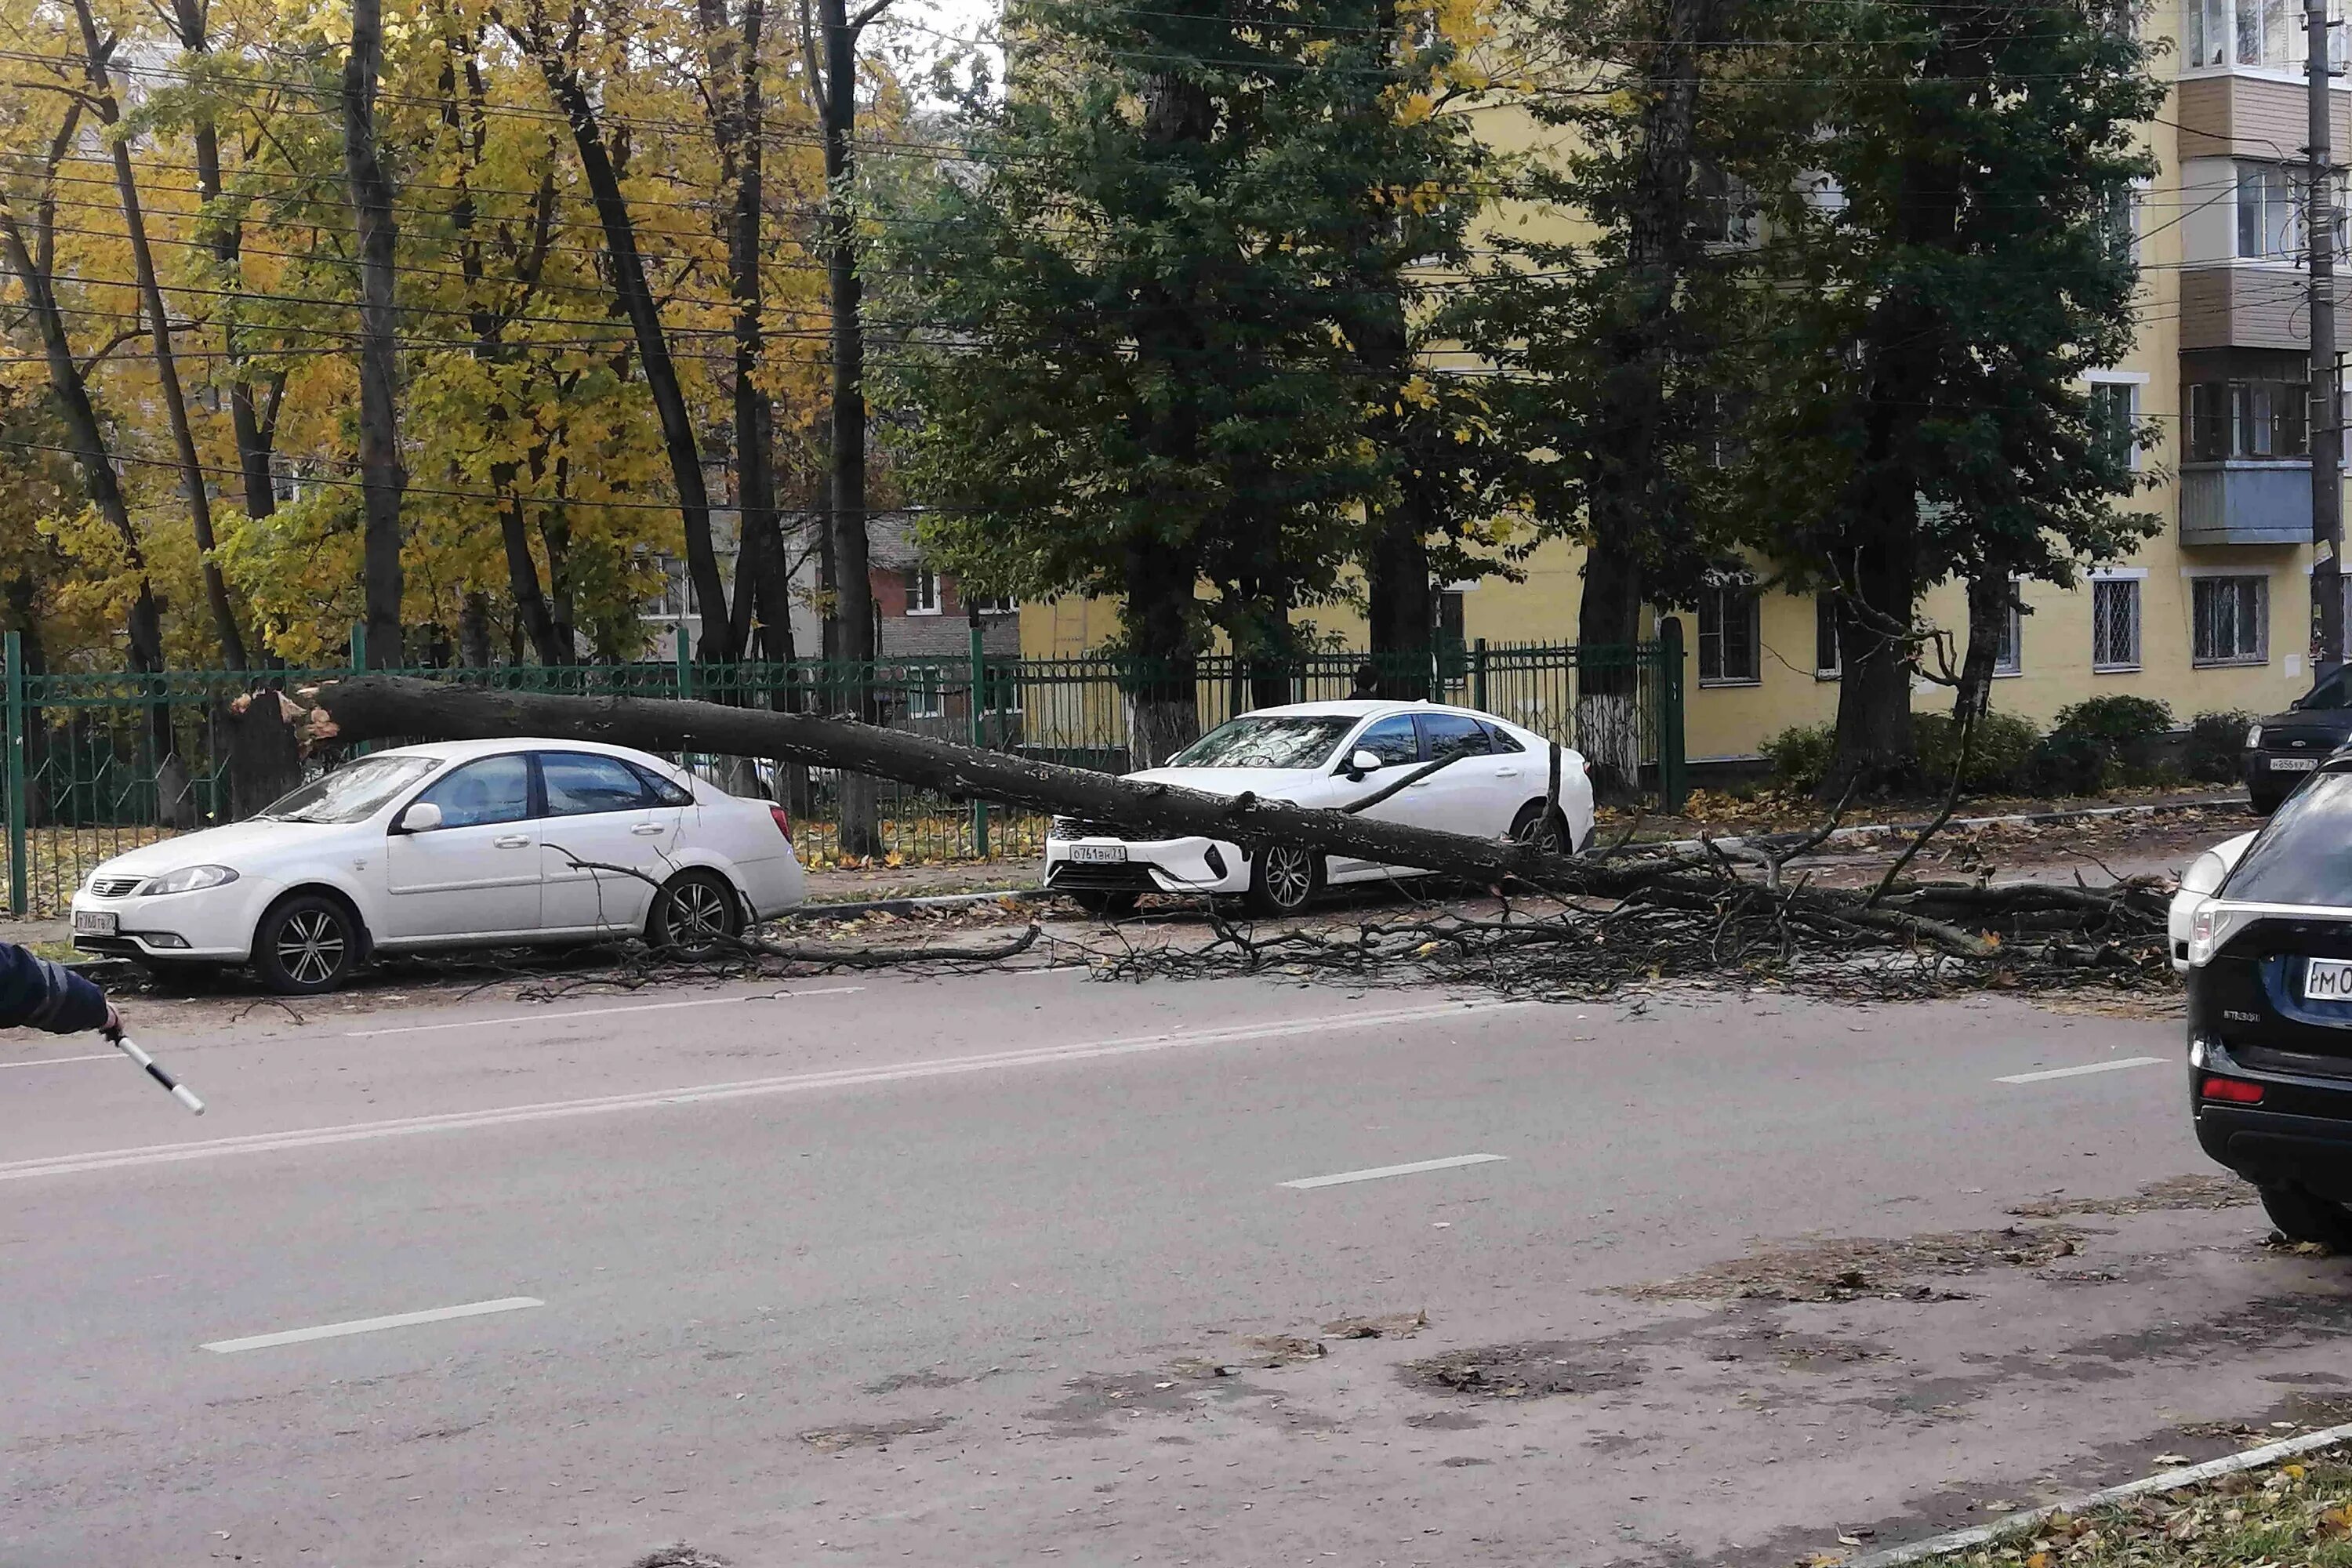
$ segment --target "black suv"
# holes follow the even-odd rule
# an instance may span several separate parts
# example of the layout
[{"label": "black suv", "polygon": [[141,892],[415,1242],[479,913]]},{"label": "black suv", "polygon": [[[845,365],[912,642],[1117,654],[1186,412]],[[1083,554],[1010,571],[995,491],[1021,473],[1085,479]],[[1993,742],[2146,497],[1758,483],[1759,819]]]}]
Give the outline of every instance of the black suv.
[{"label": "black suv", "polygon": [[2188,1029],[2192,1115],[2200,1142],[2209,1155],[2256,1184],[2271,1219],[2291,1237],[2352,1252],[2352,752],[2325,763],[2277,811],[2192,921],[2188,959]]},{"label": "black suv", "polygon": [[2243,754],[2243,774],[2255,812],[2269,815],[2334,751],[2352,742],[2352,667],[2346,667],[2294,702],[2287,711],[2262,718],[2249,731]]}]

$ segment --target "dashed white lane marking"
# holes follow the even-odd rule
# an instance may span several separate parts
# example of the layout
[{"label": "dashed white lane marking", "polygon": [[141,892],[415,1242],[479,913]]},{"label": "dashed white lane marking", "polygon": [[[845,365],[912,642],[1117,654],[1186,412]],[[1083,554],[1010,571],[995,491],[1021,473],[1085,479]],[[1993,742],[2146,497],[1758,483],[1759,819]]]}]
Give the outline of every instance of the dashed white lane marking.
[{"label": "dashed white lane marking", "polygon": [[1507,1157],[1491,1153],[1473,1153],[1282,1182],[1279,1186],[1296,1189],[1312,1189],[1503,1161]]},{"label": "dashed white lane marking", "polygon": [[571,1019],[757,1001],[862,993],[864,986],[839,986],[797,991],[707,998],[543,1013],[499,1018],[462,1020],[345,1032],[346,1038],[371,1037],[450,1029],[486,1027],[530,1023],[559,1022]]},{"label": "dashed white lane marking", "polygon": [[119,1059],[118,1054],[110,1052],[70,1057],[0,1063],[0,1069],[35,1068],[81,1062],[100,1061]]},{"label": "dashed white lane marking", "polygon": [[1534,1001],[1504,1000],[1317,1016],[919,1061],[877,1068],[843,1069],[488,1110],[339,1125],[0,1163],[1,1182],[538,1121],[833,1089],[852,1088],[1352,1029],[1368,1029],[1454,1019],[1545,1005]]},{"label": "dashed white lane marking", "polygon": [[218,1353],[231,1353],[540,1307],[546,1304],[536,1298],[517,1297],[346,1321],[205,1343],[200,1348]]},{"label": "dashed white lane marking", "polygon": [[2073,1067],[2041,1070],[1999,1077],[1994,1081],[2011,1085],[2024,1084],[2084,1076],[2146,1066],[2165,1065],[2170,1058],[2149,1057],[2133,1057]]}]

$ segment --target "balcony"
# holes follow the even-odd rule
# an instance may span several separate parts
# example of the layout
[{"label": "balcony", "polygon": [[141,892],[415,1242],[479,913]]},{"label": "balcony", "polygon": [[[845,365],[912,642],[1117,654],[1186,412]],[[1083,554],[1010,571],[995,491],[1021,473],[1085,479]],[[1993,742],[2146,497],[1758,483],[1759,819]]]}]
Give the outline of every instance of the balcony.
[{"label": "balcony", "polygon": [[2184,465],[2180,472],[2180,542],[2186,546],[2306,544],[2311,539],[2312,502],[2310,468],[2307,458],[2236,460]]}]

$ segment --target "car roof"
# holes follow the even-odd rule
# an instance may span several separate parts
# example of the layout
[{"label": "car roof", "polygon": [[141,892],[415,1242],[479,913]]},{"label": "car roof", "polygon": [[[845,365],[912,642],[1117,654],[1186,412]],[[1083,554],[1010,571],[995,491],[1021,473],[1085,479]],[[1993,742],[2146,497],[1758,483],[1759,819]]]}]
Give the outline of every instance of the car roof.
[{"label": "car roof", "polygon": [[422,742],[369,753],[380,756],[415,756],[444,761],[463,761],[521,751],[550,750],[604,754],[643,763],[651,762],[669,767],[658,758],[635,749],[594,742],[532,737],[510,737],[485,740]]},{"label": "car roof", "polygon": [[1424,700],[1406,701],[1373,699],[1351,699],[1307,702],[1256,709],[1238,717],[1288,716],[1361,718],[1402,713],[1453,713],[1496,723],[1509,723],[1495,715],[1475,710]]}]

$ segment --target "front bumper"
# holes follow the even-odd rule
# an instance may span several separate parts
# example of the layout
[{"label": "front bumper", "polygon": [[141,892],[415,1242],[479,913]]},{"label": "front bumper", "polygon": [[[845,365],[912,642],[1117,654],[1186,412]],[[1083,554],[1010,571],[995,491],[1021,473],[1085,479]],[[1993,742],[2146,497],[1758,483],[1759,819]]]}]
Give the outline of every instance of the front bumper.
[{"label": "front bumper", "polygon": [[[2324,763],[2328,753],[2323,747],[2302,750],[2273,752],[2267,750],[2242,751],[2242,775],[2251,794],[2262,798],[2283,798],[2315,772],[2318,764]],[[2277,765],[2282,763],[2294,765],[2286,768]]]},{"label": "front bumper", "polygon": [[[1045,886],[1052,889],[1223,893],[1245,891],[1249,886],[1250,864],[1240,847],[1233,843],[1198,837],[1134,842],[1099,837],[1071,839],[1047,838]],[[1125,850],[1125,860],[1106,862],[1073,858],[1073,846],[1097,847],[1116,846]]]},{"label": "front bumper", "polygon": [[[2195,1131],[2208,1156],[2259,1185],[2290,1184],[2335,1201],[2352,1203],[2352,1076],[2283,1069],[2267,1062],[2252,1067],[2210,1038],[2202,1045],[2201,1066],[2191,1066],[2189,1089]],[[2201,1099],[2201,1079],[2215,1075],[2263,1085],[2263,1101],[2252,1107]]]},{"label": "front bumper", "polygon": [[244,963],[250,957],[251,940],[258,912],[257,901],[266,902],[268,891],[248,878],[222,887],[156,897],[96,898],[86,887],[72,900],[71,913],[112,913],[118,929],[111,936],[74,931],[71,942],[78,952],[138,959]]}]

